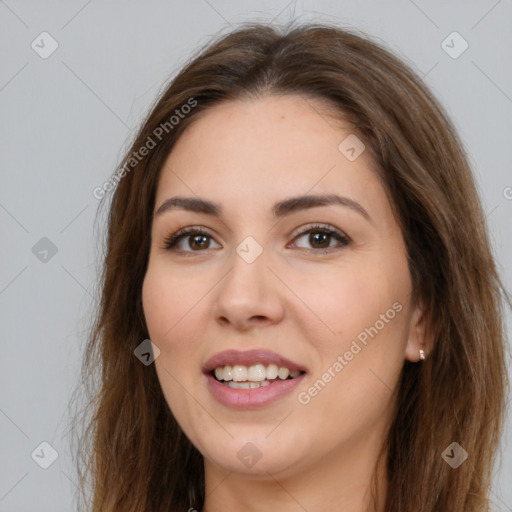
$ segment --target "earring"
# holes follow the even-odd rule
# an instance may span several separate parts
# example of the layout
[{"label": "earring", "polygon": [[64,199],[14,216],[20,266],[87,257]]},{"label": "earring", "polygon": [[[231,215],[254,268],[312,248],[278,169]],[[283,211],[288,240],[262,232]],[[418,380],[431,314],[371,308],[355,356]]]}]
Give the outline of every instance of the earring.
[{"label": "earring", "polygon": [[421,349],[419,350],[420,358],[421,360],[425,360],[425,353],[423,349]]}]

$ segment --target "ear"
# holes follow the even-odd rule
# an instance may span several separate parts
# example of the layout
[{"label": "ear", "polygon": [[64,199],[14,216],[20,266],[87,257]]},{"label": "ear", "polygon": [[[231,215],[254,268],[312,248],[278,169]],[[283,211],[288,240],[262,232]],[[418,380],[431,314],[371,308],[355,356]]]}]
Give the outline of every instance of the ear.
[{"label": "ear", "polygon": [[420,354],[420,350],[424,350],[425,358],[427,358],[432,349],[433,345],[431,338],[430,340],[427,318],[427,307],[420,302],[418,305],[414,306],[414,310],[412,312],[409,325],[408,336],[405,354],[406,359],[412,362],[417,362],[421,361]]}]

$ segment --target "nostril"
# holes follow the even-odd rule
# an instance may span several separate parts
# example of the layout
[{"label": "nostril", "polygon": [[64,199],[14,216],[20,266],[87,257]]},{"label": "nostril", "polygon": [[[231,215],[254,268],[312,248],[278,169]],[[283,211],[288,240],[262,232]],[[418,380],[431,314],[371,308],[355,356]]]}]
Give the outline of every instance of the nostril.
[{"label": "nostril", "polygon": [[228,319],[226,317],[222,316],[220,318],[219,316],[219,321],[224,325],[228,325],[230,323]]}]

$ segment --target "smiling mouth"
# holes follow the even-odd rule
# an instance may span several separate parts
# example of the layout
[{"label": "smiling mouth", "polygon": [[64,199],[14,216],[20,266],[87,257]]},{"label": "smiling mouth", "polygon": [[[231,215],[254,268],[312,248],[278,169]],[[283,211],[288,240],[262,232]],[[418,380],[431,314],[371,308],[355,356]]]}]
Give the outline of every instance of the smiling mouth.
[{"label": "smiling mouth", "polygon": [[234,389],[254,389],[271,385],[277,382],[288,380],[292,380],[306,373],[299,370],[291,372],[287,367],[274,364],[265,365],[260,363],[251,366],[237,365],[232,365],[220,366],[211,371],[210,375],[218,381],[228,387]]}]

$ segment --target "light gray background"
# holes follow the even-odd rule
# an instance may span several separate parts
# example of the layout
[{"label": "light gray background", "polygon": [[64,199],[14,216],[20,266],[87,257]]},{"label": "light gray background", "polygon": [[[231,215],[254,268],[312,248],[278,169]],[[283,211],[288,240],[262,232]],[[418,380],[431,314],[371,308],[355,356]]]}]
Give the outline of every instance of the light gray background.
[{"label": "light gray background", "polygon": [[[113,174],[123,149],[161,86],[199,46],[207,42],[211,36],[247,20],[285,21],[292,19],[334,22],[363,30],[391,48],[420,74],[451,115],[468,151],[480,187],[503,279],[508,289],[512,289],[510,222],[512,206],[512,144],[512,0],[453,1],[399,0],[384,2],[377,0],[316,1],[194,0],[188,2],[166,1],[56,1],[0,0],[0,122],[0,234],[1,238],[0,295],[1,330],[0,389],[0,512],[55,512],[72,510],[76,478],[70,457],[67,405],[78,375],[82,347],[91,312],[97,269],[97,243],[92,232],[98,202],[91,193]],[[504,441],[503,466],[496,479],[492,494],[497,510],[512,511],[512,489],[503,484],[512,480],[512,450]],[[46,471],[37,466],[30,454],[43,440],[49,442],[60,455]],[[30,46],[43,30],[49,32],[60,46],[48,59],[41,58]],[[455,60],[441,48],[441,42],[455,30],[469,43],[469,48]],[[34,255],[31,248],[44,236],[55,244],[59,252],[45,263]]]}]

